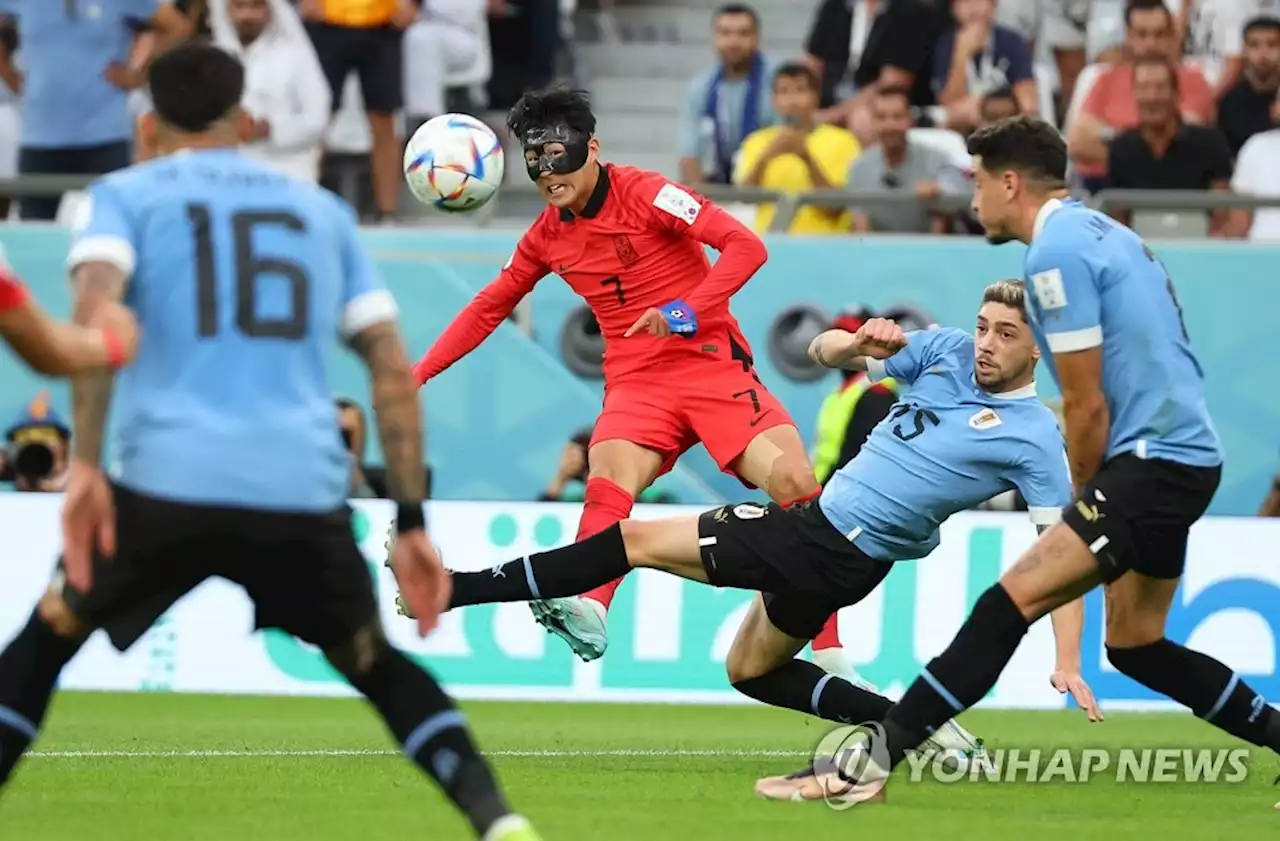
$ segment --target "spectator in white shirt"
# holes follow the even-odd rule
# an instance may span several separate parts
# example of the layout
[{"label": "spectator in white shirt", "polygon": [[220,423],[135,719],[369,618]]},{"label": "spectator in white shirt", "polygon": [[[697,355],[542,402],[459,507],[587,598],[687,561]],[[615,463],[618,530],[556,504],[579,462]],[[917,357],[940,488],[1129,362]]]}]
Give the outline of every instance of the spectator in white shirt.
[{"label": "spectator in white shirt", "polygon": [[[1239,154],[1231,186],[1233,192],[1271,198],[1280,198],[1280,128],[1253,135],[1245,144]],[[1280,242],[1280,208],[1262,208],[1255,210],[1232,210],[1229,235],[1244,236],[1253,241]]]},{"label": "spectator in white shirt", "polygon": [[418,122],[445,113],[445,92],[447,75],[474,66],[487,46],[482,39],[487,39],[486,0],[423,0],[419,17],[405,32],[404,67],[405,111],[411,122]]},{"label": "spectator in white shirt", "polygon": [[302,21],[286,0],[213,0],[210,9],[210,21],[215,43],[238,57],[245,65],[245,92],[241,104],[253,118],[253,136],[242,151],[299,180],[317,181],[324,134],[330,120],[331,92]]}]

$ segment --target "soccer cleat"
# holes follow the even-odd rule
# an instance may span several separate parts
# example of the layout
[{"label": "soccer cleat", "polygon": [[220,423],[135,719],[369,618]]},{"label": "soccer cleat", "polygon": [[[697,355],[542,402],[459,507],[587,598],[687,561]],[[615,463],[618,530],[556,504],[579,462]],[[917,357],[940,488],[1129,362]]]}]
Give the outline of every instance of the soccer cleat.
[{"label": "soccer cleat", "polygon": [[602,656],[607,647],[606,612],[604,606],[594,600],[579,596],[558,598],[529,602],[530,608],[537,622],[545,627],[547,631],[563,639],[584,662],[589,662]]},{"label": "soccer cleat", "polygon": [[508,815],[494,822],[484,836],[483,841],[541,841],[541,837],[536,832],[528,820],[521,815]]},{"label": "soccer cleat", "polygon": [[412,619],[416,618],[412,613],[401,595],[397,594],[395,601],[397,612],[400,615]]},{"label": "soccer cleat", "polygon": [[982,741],[960,725],[954,720],[950,720],[937,729],[925,742],[925,747],[943,754],[945,763],[954,765],[955,770],[968,770],[976,765],[984,774],[995,774],[999,771]]},{"label": "soccer cleat", "polygon": [[[818,759],[806,768],[791,774],[760,779],[754,784],[757,795],[770,800],[797,802],[822,801],[835,808],[847,808],[860,802],[885,802],[884,790],[887,774],[877,769],[866,769],[859,775],[867,780],[853,780],[840,773],[837,761],[831,758]],[[848,764],[856,764],[855,751],[846,751]]]},{"label": "soccer cleat", "polygon": [[825,671],[867,691],[877,694],[881,694],[878,688],[863,678],[855,669],[843,649],[839,647],[832,647],[814,651],[812,655],[813,662]]}]

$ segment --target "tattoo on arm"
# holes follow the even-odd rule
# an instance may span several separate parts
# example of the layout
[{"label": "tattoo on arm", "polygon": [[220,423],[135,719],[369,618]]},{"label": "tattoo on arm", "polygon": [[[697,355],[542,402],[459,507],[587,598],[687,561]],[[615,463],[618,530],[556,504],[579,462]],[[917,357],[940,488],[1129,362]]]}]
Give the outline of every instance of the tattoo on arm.
[{"label": "tattoo on arm", "polygon": [[390,321],[371,326],[359,334],[351,342],[353,348],[364,360],[371,374],[373,403],[387,471],[387,489],[390,497],[398,501],[413,502],[424,499],[426,486],[422,438],[422,421],[416,385],[413,379],[411,366],[397,326]]},{"label": "tattoo on arm", "polygon": [[[72,442],[74,458],[83,463],[95,466],[100,465],[106,419],[114,382],[114,373],[108,370],[98,370],[75,375],[71,381],[73,412]],[[93,326],[102,307],[123,298],[127,279],[119,269],[107,263],[93,262],[79,265],[72,276],[75,299],[73,322],[81,326]]]}]

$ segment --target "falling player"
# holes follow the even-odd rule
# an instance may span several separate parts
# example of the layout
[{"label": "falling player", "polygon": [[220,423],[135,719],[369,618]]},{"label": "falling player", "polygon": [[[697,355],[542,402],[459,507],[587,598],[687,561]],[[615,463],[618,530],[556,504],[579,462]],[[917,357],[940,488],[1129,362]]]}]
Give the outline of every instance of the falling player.
[{"label": "falling player", "polygon": [[[721,468],[785,506],[812,498],[820,491],[801,438],[789,414],[756,376],[750,349],[728,307],[729,299],[767,259],[763,241],[728,213],[657,173],[600,162],[594,115],[585,94],[562,89],[524,94],[508,116],[508,128],[523,144],[527,171],[549,205],[523,236],[501,274],[464,309],[415,368],[423,385],[479,345],[548,272],[559,274],[591,306],[605,341],[605,399],[589,447],[589,472],[577,540],[586,538],[629,516],[635,498],[699,440]],[[566,640],[584,661],[601,657],[607,645],[605,613],[622,578],[575,597],[533,602],[537,620]],[[857,678],[838,646],[833,615],[819,633],[814,647],[828,649],[825,661],[844,677]],[[703,244],[721,252],[714,266],[708,263]]]},{"label": "falling player", "polygon": [[327,369],[333,343],[340,336],[364,358],[370,372],[391,491],[399,506],[393,569],[426,634],[447,601],[448,578],[424,531],[420,410],[392,299],[360,245],[351,211],[324,190],[277,174],[232,150],[249,119],[240,108],[245,73],[237,59],[214,47],[190,41],[159,57],[150,68],[156,144],[165,157],[100,179],[89,190],[91,207],[68,256],[76,291],[76,319],[87,324],[123,300],[141,316],[147,339],[120,381],[119,479],[109,483],[101,466],[103,433],[113,385],[111,374],[82,375],[73,381],[74,460],[63,512],[64,552],[59,572],[24,627],[0,655],[0,784],[36,737],[60,673],[94,629],[100,628],[124,652],[171,604],[211,576],[240,584],[255,603],[257,626],[280,628],[320,648],[330,663],[376,707],[412,762],[431,776],[486,841],[537,841],[529,822],[512,813],[470,738],[463,717],[431,676],[386,642],[365,560],[353,537],[345,498],[348,461],[341,447]]},{"label": "falling player", "polygon": [[[1032,623],[1058,606],[1103,584],[1107,602],[1106,651],[1110,665],[1139,683],[1190,708],[1194,714],[1242,740],[1280,752],[1280,714],[1224,663],[1166,638],[1164,627],[1184,570],[1190,528],[1205,513],[1220,480],[1222,447],[1206,407],[1204,374],[1192,350],[1171,279],[1153,253],[1132,230],[1066,196],[1066,147],[1056,128],[1042,121],[1022,116],[980,129],[967,141],[974,164],[974,209],[992,243],[1018,241],[1029,245],[1025,258],[1033,329],[1062,392],[1068,455],[1077,498],[1057,525],[1042,536],[978,601],[949,648],[932,661],[883,720],[883,756],[892,767],[937,724],[980,701],[995,683]],[[832,790],[855,802],[879,791],[888,770],[872,763],[867,773],[847,781],[837,769],[809,787]]]},{"label": "falling player", "polygon": [[[1027,501],[1033,521],[1042,528],[1057,520],[1071,493],[1068,471],[1056,416],[1036,398],[1033,376],[1038,353],[1025,317],[1023,285],[1006,281],[987,288],[973,337],[955,329],[904,333],[891,321],[873,318],[853,334],[835,330],[820,335],[810,350],[816,360],[827,366],[867,370],[876,381],[889,376],[912,390],[874,430],[858,455],[831,478],[818,500],[793,507],[725,506],[696,517],[651,521],[628,520],[582,542],[476,573],[454,573],[452,606],[542,598],[580,592],[634,568],[648,567],[717,586],[763,591],[750,610],[728,656],[734,688],[759,701],[846,723],[879,718],[891,705],[890,700],[793,657],[833,610],[862,601],[890,573],[893,563],[927,556],[939,544],[939,527],[947,518],[1015,487]],[[1054,615],[1059,657],[1052,684],[1097,716],[1096,704],[1078,672],[1083,605],[1075,601]],[[813,768],[799,774],[760,781],[758,791],[768,797],[804,799]],[[939,747],[968,749],[942,718],[931,738]]]}]

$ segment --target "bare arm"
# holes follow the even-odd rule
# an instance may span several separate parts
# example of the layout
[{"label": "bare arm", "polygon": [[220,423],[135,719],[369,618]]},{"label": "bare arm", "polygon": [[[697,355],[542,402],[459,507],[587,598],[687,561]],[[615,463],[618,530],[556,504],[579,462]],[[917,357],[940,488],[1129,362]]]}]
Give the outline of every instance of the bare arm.
[{"label": "bare arm", "polygon": [[1101,390],[1102,347],[1093,347],[1085,350],[1055,354],[1055,360],[1060,376],[1068,456],[1073,484],[1078,489],[1091,480],[1103,461],[1109,434],[1109,410]]},{"label": "bare arm", "polygon": [[[96,468],[100,465],[107,413],[114,381],[114,372],[108,369],[82,372],[72,377],[71,386],[73,411],[72,442],[75,461]],[[113,265],[103,262],[85,262],[75,268],[72,279],[75,299],[73,321],[82,328],[98,324],[112,317],[113,308],[120,308],[127,281],[125,274]]]},{"label": "bare arm", "polygon": [[814,338],[809,347],[808,353],[811,359],[823,367],[855,371],[867,371],[867,359],[859,343],[855,334],[844,330],[833,329],[825,331]]},{"label": "bare arm", "polygon": [[1079,163],[1094,165],[1102,165],[1106,163],[1108,154],[1106,134],[1110,133],[1107,124],[1093,115],[1081,111],[1067,129],[1067,142],[1071,156]]},{"label": "bare arm", "polygon": [[1039,100],[1036,81],[1031,78],[1017,83],[1013,85],[1013,93],[1021,114],[1034,116],[1039,114]]},{"label": "bare arm", "polygon": [[410,361],[398,328],[394,322],[387,321],[375,324],[358,333],[351,341],[351,346],[363,359],[370,373],[373,405],[386,466],[388,496],[402,503],[420,502],[426,497],[426,480],[423,455],[422,416]]},{"label": "bare arm", "polygon": [[1051,621],[1055,642],[1055,670],[1079,674],[1082,667],[1081,647],[1084,619],[1084,599],[1080,598],[1063,605],[1051,612]]},{"label": "bare arm", "polygon": [[[49,317],[34,301],[29,300],[22,306],[0,313],[0,333],[19,356],[37,372],[49,376],[63,376],[90,369],[108,367],[113,361],[112,341],[105,337],[103,330],[58,322]],[[110,323],[132,318],[120,304],[108,304],[104,309]]]}]

